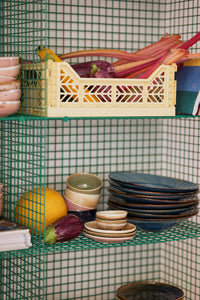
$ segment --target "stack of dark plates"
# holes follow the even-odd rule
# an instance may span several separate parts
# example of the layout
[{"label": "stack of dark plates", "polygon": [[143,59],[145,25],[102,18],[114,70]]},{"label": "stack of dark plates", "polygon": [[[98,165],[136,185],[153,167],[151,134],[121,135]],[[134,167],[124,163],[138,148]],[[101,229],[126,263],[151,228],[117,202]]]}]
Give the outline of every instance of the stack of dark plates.
[{"label": "stack of dark plates", "polygon": [[128,211],[128,221],[135,224],[140,229],[153,232],[162,231],[171,228],[179,222],[192,217],[198,214],[199,194],[199,188],[198,184],[192,182],[169,177],[150,174],[140,173],[118,172],[109,174],[109,197],[108,201],[109,209],[122,209]]}]

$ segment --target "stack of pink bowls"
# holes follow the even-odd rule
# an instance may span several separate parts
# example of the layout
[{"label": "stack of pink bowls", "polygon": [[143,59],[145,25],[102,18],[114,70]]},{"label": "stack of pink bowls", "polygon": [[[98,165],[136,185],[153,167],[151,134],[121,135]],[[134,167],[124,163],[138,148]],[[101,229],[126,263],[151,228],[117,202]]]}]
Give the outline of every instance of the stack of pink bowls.
[{"label": "stack of pink bowls", "polygon": [[3,185],[4,184],[0,183],[0,217],[2,213],[3,201]]},{"label": "stack of pink bowls", "polygon": [[70,175],[67,179],[67,186],[64,192],[64,198],[68,209],[68,213],[72,213],[80,217],[84,223],[88,221],[94,220],[96,215],[96,209],[101,196],[101,192],[103,183],[101,178],[94,174],[88,173],[77,173]]},{"label": "stack of pink bowls", "polygon": [[19,110],[20,104],[21,91],[20,86],[20,80],[17,79],[20,70],[19,57],[0,57],[0,117],[5,117],[9,115],[11,115],[15,113]]}]

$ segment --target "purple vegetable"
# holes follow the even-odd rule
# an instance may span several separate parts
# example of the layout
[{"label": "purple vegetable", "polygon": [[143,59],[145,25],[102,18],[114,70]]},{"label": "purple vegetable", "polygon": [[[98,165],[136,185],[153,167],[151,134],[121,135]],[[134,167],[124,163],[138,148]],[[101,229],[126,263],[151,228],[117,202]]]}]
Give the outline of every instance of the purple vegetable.
[{"label": "purple vegetable", "polygon": [[[90,61],[82,63],[79,63],[71,66],[79,75],[80,77],[89,78],[113,78],[115,77],[115,73],[114,68],[112,64],[103,60],[96,60],[94,61]],[[96,97],[102,102],[111,102],[111,86],[107,86],[103,85],[104,86],[98,85],[94,85],[96,86],[89,86],[88,89],[92,92],[90,93],[95,93]]]},{"label": "purple vegetable", "polygon": [[[90,77],[105,78],[111,78],[115,77],[115,73],[114,68],[112,64],[103,60],[97,60],[95,61],[88,61],[83,63],[79,63],[71,66],[79,75],[80,77],[84,77],[86,78]],[[107,77],[103,77],[104,74]]]},{"label": "purple vegetable", "polygon": [[54,223],[50,225],[47,226],[45,230],[45,242],[48,244],[53,244],[59,242],[68,241],[75,238],[76,237],[82,232],[83,228],[83,223],[81,219],[77,216],[72,214],[69,214],[59,219]]},{"label": "purple vegetable", "polygon": [[111,77],[108,71],[107,70],[107,69],[100,68],[99,69],[95,63],[92,63],[91,66],[91,70],[89,76],[89,77],[98,78],[111,78]]}]

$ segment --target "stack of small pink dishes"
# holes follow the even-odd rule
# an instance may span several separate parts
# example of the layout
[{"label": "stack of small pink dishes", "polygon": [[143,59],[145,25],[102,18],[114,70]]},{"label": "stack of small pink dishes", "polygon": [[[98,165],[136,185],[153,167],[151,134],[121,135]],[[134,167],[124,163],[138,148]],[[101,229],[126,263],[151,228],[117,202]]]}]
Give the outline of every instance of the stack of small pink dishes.
[{"label": "stack of small pink dishes", "polygon": [[96,221],[85,222],[83,231],[86,236],[98,242],[107,243],[120,243],[134,238],[136,231],[136,226],[133,224],[127,222],[127,212],[123,210],[107,210],[103,211],[96,211]]},{"label": "stack of small pink dishes", "polygon": [[20,106],[21,89],[20,88],[20,80],[17,79],[20,70],[19,57],[0,57],[0,117],[5,117],[9,115],[11,115],[17,112]]},{"label": "stack of small pink dishes", "polygon": [[3,185],[4,184],[0,183],[0,217],[2,213],[3,203]]}]

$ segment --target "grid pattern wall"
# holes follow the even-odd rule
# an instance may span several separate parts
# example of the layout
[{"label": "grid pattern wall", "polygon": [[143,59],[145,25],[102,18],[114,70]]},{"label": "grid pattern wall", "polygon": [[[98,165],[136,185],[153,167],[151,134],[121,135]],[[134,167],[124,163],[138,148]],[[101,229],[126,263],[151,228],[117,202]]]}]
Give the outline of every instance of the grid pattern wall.
[{"label": "grid pattern wall", "polygon": [[0,25],[0,39],[1,43],[0,52],[2,56],[6,56],[19,55],[23,58],[30,60],[35,60],[35,50],[39,45],[44,43],[46,33],[45,29],[46,19],[46,8],[45,1],[40,0],[38,1],[23,1],[19,0],[15,1],[7,0],[9,1],[2,0],[0,3],[1,12]]},{"label": "grid pattern wall", "polygon": [[139,280],[146,280],[150,278],[159,279],[160,275],[159,262],[160,262],[159,253],[160,253],[159,244],[155,244],[154,246],[150,245],[146,246],[107,248],[83,251],[67,252],[48,254],[46,258],[46,289],[45,295],[47,300],[59,300],[74,299],[78,300],[82,299],[86,300],[88,299],[103,300],[107,299],[112,300],[116,299],[116,291],[119,286],[128,282]]},{"label": "grid pattern wall", "polygon": [[[174,176],[195,182],[199,183],[200,177],[199,178],[200,160],[199,150],[200,146],[199,136],[200,128],[199,119],[187,118],[186,119],[164,120],[163,125],[163,169],[166,167],[165,173],[169,176]],[[198,249],[199,247],[199,239],[187,239],[189,240],[167,243],[162,245],[162,249],[163,249],[161,257],[163,272],[163,280],[173,280],[173,283],[184,286],[184,288],[186,295],[186,299],[198,299],[199,295],[199,287],[197,283],[200,279],[200,267],[199,269],[200,258]],[[194,218],[196,223],[200,223],[200,215]]]},{"label": "grid pattern wall", "polygon": [[184,290],[185,294],[185,299],[192,300],[199,299],[200,291],[199,285],[200,275],[200,263],[199,248],[200,242],[199,238],[197,239],[190,239],[183,241],[175,241],[171,243],[167,243],[162,247],[164,251],[161,251],[161,261],[163,272],[161,272],[163,281],[166,280],[180,287],[182,286]]},{"label": "grid pattern wall", "polygon": [[[77,172],[93,172],[102,177],[104,184],[103,194],[98,208],[103,209],[107,208],[108,190],[108,173],[114,171],[139,171],[178,177],[198,182],[199,178],[199,119],[128,119],[71,120],[67,122],[60,120],[43,121],[37,118],[27,121],[20,117],[19,121],[1,122],[1,179],[5,184],[5,202],[3,214],[9,217],[14,218],[14,206],[22,193],[38,185],[44,185],[54,188],[62,194],[65,188],[67,175]],[[184,223],[171,232],[151,236],[146,233],[137,236],[134,244],[118,247],[105,247],[92,243],[85,246],[86,239],[81,237],[75,242],[69,243],[70,251],[63,252],[69,245],[45,247],[41,234],[33,237],[33,248],[22,253],[1,255],[0,300],[18,299],[31,300],[89,299],[114,299],[114,292],[118,286],[129,281],[152,279],[167,281],[178,285],[184,289],[187,300],[197,300],[200,294],[198,283],[200,279],[199,266],[200,261],[198,251],[199,239],[179,241],[183,238],[199,235],[199,229],[196,223],[200,223],[199,216],[193,219],[194,223]],[[197,0],[162,1],[76,0],[48,0],[9,1],[2,0],[0,4],[0,55],[20,55],[25,61],[22,82],[23,93],[29,93],[31,89],[35,90],[35,108],[38,109],[38,98],[45,89],[46,80],[45,75],[41,84],[38,77],[30,71],[31,64],[30,60],[40,68],[40,61],[35,50],[38,46],[48,46],[58,54],[70,51],[88,48],[110,48],[131,51],[137,50],[157,40],[167,32],[171,34],[180,33],[186,40],[199,30],[199,22],[200,8]],[[80,240],[84,250],[78,250]],[[34,77],[34,83],[30,82],[30,77]],[[44,92],[42,101],[46,99]],[[196,45],[193,50],[199,50]],[[91,276],[96,276],[94,281]]]},{"label": "grid pattern wall", "polygon": [[199,181],[199,174],[200,162],[199,149],[200,143],[198,135],[199,135],[200,127],[199,119],[197,117],[195,120],[192,118],[183,118],[179,119],[174,119],[164,120],[163,127],[163,169],[165,164],[166,168],[166,174],[169,176],[175,176],[198,183]]},{"label": "grid pattern wall", "polygon": [[0,281],[1,285],[0,290],[0,300],[12,300],[19,299],[23,300],[34,299],[43,299],[44,279],[44,261],[42,255],[36,255],[35,256],[33,252],[31,256],[23,256],[19,255],[13,256],[12,254],[6,257],[2,256],[0,259],[1,265],[1,276]]},{"label": "grid pattern wall", "polygon": [[107,189],[108,185],[108,173],[118,171],[127,171],[161,173],[162,164],[162,155],[161,151],[162,143],[161,127],[158,120],[150,120],[140,119],[130,120],[108,119],[106,120],[72,120],[68,122],[64,122],[60,120],[52,120],[48,121],[47,135],[48,141],[47,149],[48,153],[47,170],[47,186],[55,188],[62,193],[66,187],[66,179],[71,174],[79,172],[89,172],[97,174],[103,179],[104,185],[104,190],[100,204],[99,209],[106,207],[108,193]]},{"label": "grid pattern wall", "polygon": [[137,50],[145,46],[146,44],[159,39],[161,35],[165,34],[165,18],[166,4],[159,1],[131,1],[91,0],[74,0],[62,1],[60,0],[55,2],[51,1],[48,2],[48,22],[47,43],[56,53],[61,54],[67,52],[92,48],[108,48],[132,51]]},{"label": "grid pattern wall", "polygon": [[[168,28],[170,33],[177,33],[182,35],[184,40],[186,40],[199,31],[199,18],[200,12],[199,1],[197,0],[193,0],[185,1],[175,0],[177,1],[170,0],[168,3],[166,13],[166,28]],[[196,43],[190,50],[195,52],[199,51],[199,43]]]}]

